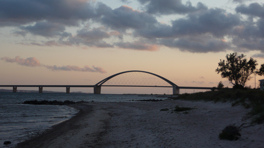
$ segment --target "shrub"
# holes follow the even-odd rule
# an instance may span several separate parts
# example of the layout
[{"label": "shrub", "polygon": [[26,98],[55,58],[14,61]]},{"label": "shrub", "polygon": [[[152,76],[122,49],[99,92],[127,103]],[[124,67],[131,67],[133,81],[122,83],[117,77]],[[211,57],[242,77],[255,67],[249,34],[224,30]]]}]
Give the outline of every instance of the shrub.
[{"label": "shrub", "polygon": [[222,140],[237,140],[239,139],[241,135],[240,133],[240,129],[237,127],[233,125],[228,125],[230,126],[225,127],[219,135],[219,138]]},{"label": "shrub", "polygon": [[224,88],[224,86],[221,80],[218,84],[217,88],[220,89]]},{"label": "shrub", "polygon": [[191,110],[194,108],[186,107],[182,107],[176,106],[174,110],[175,112],[179,112]]},{"label": "shrub", "polygon": [[161,111],[168,111],[170,109],[166,108],[164,109],[159,110]]}]

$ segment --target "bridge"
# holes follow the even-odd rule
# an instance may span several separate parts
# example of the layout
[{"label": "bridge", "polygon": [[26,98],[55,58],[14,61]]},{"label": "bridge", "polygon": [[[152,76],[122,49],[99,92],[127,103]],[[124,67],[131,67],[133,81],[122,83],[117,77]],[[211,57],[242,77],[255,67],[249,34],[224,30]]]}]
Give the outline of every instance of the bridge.
[{"label": "bridge", "polygon": [[[17,88],[20,87],[38,87],[39,89],[39,93],[42,93],[44,87],[62,87],[66,88],[66,93],[70,93],[70,88],[73,87],[86,87],[84,88],[93,87],[94,89],[94,94],[101,94],[101,88],[104,87],[153,87],[168,88],[172,88],[172,92],[174,96],[175,95],[179,94],[181,88],[182,89],[207,89],[212,90],[216,88],[210,87],[195,87],[179,86],[167,79],[161,76],[154,73],[149,72],[145,71],[137,70],[131,70],[129,71],[124,71],[110,76],[102,80],[94,85],[0,85],[0,87],[9,87],[13,88],[13,92],[17,92]],[[158,85],[160,86],[154,85],[102,85],[104,84],[111,79],[118,76],[127,73],[143,73],[151,75],[156,77],[164,81],[170,85],[168,86],[164,86]]]}]

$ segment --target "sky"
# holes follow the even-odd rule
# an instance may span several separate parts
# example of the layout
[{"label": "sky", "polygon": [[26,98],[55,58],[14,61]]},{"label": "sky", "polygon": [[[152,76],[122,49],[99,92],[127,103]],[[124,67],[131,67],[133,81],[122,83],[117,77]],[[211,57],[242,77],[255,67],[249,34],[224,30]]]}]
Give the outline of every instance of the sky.
[{"label": "sky", "polygon": [[[98,0],[0,0],[0,84],[5,85],[19,84],[30,85],[92,85],[109,76],[116,73],[129,70],[145,70],[163,76],[179,86],[196,86],[207,87],[216,86],[221,81],[227,86],[231,87],[230,83],[215,72],[220,59],[225,59],[226,55],[235,52],[239,54],[245,54],[248,59],[252,57],[258,61],[258,69],[264,62],[264,3],[260,0],[224,0],[220,1],[202,0]],[[103,88],[103,93],[129,93],[134,92],[149,93],[148,89],[137,89]],[[253,75],[251,80],[247,82],[247,86],[255,87],[255,79]],[[256,76],[257,85],[259,80],[264,78],[260,76]],[[152,89],[153,93],[163,91]],[[150,77],[145,75],[137,78]],[[172,92],[166,89],[164,93]]]}]

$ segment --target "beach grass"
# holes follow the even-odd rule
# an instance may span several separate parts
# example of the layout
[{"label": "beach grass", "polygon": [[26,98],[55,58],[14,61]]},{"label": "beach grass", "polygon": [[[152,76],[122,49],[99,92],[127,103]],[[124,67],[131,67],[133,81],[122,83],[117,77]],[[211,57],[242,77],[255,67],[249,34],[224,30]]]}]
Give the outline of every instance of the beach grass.
[{"label": "beach grass", "polygon": [[188,107],[184,107],[176,106],[174,109],[175,112],[180,112],[192,110],[193,108]]},{"label": "beach grass", "polygon": [[248,113],[252,119],[252,123],[255,123],[259,124],[264,123],[264,91],[261,91],[257,89],[244,89],[240,90],[240,89],[235,90],[231,89],[220,89],[222,90],[215,91],[201,92],[190,94],[181,94],[177,97],[172,97],[170,98],[176,100],[178,99],[182,100],[199,101],[203,101],[224,102],[231,102],[232,106],[241,105],[245,107],[246,109],[250,109],[250,112]]}]

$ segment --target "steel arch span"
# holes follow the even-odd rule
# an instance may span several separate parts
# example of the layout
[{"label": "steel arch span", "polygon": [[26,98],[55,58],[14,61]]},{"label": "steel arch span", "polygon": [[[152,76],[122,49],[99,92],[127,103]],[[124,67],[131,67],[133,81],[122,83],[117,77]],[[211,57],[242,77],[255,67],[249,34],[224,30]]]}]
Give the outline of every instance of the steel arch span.
[{"label": "steel arch span", "polygon": [[136,72],[144,73],[152,75],[157,77],[165,81],[171,85],[173,89],[173,94],[176,95],[174,94],[179,94],[179,87],[175,84],[169,80],[161,76],[154,73],[149,72],[140,70],[128,70],[130,71],[125,71],[118,73],[117,73],[106,78],[102,80],[96,84],[95,83],[94,90],[94,94],[100,94],[101,92],[101,87],[104,83],[113,78],[119,75],[127,73]]}]

